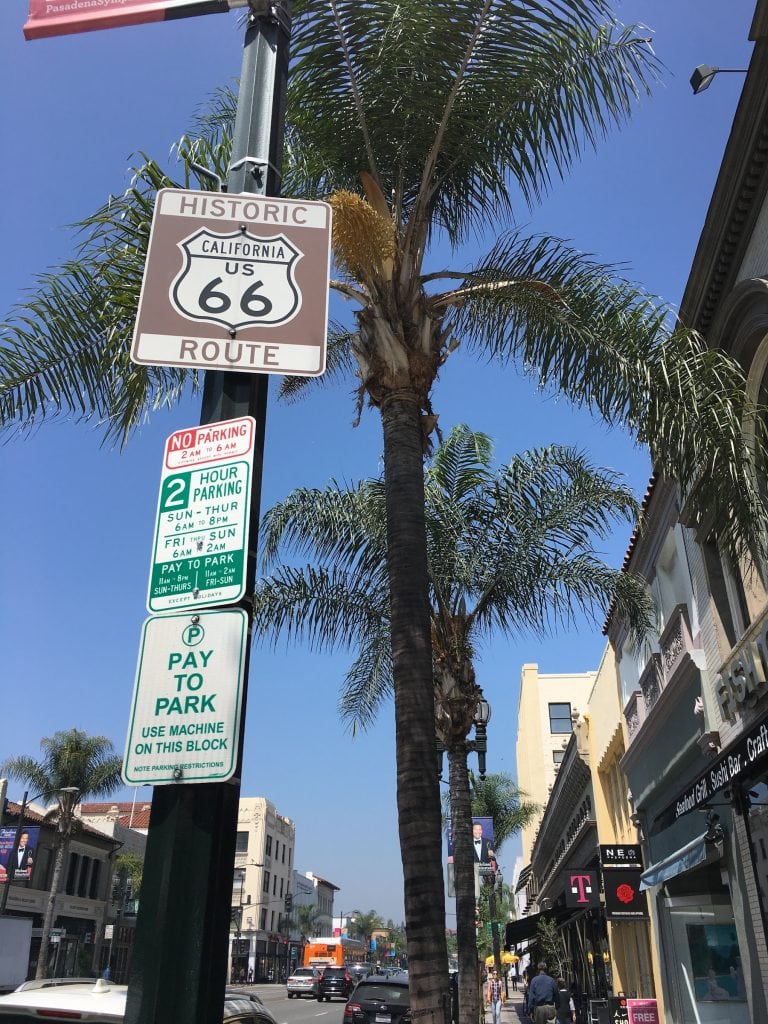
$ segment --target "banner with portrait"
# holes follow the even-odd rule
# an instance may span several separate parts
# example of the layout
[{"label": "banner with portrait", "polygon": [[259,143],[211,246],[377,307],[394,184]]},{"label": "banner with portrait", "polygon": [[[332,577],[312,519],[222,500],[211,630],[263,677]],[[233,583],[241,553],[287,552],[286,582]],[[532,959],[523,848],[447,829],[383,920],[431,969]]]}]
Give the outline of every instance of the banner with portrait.
[{"label": "banner with portrait", "polygon": [[4,884],[9,880],[14,883],[31,882],[36,856],[40,830],[40,826],[28,826],[24,825],[18,833],[15,826],[4,826],[0,828],[0,884]]}]

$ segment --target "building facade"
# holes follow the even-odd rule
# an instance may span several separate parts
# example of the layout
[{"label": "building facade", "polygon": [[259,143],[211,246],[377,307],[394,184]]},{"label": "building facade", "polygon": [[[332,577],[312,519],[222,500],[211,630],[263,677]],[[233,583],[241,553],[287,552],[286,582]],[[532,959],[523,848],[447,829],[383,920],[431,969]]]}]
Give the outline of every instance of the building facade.
[{"label": "building facade", "polygon": [[595,678],[595,672],[564,674],[540,674],[536,664],[526,664],[522,667],[518,711],[518,732],[516,746],[516,756],[519,786],[528,801],[539,806],[543,810],[521,832],[524,864],[528,865],[543,813],[558,774],[572,731],[572,720],[585,706]]}]

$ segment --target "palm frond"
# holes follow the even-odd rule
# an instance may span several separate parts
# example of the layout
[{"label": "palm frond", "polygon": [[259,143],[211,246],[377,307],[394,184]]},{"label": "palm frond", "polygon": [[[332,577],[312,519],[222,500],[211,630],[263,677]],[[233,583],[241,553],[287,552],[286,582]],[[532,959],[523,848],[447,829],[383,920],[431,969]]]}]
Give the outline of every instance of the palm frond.
[{"label": "palm frond", "polygon": [[280,379],[279,397],[287,402],[293,402],[305,396],[308,391],[320,386],[336,382],[340,379],[353,380],[358,369],[352,353],[357,333],[336,321],[330,321],[328,326],[326,370],[323,375],[316,377],[303,377],[287,376]]},{"label": "palm frond", "polygon": [[[608,425],[622,425],[648,446],[656,469],[679,482],[684,498],[690,500],[693,520],[708,527],[717,523],[718,538],[736,559],[748,552],[763,559],[767,551],[765,512],[757,487],[754,467],[766,453],[766,418],[747,404],[744,371],[726,352],[710,350],[696,333],[675,328],[670,309],[614,275],[612,268],[587,258],[552,238],[523,239],[513,233],[499,240],[487,258],[466,276],[466,288],[459,289],[449,317],[454,334],[467,337],[469,347],[487,352],[503,362],[517,358],[538,380],[540,388],[558,392],[600,416]],[[742,429],[747,418],[757,426],[756,436],[748,441]],[[707,487],[696,486],[705,477]]]},{"label": "palm frond", "polygon": [[392,695],[392,662],[389,617],[382,619],[378,629],[369,633],[361,647],[357,656],[345,677],[338,703],[338,710],[343,721],[355,731],[359,728],[366,729],[372,724],[383,704]]},{"label": "palm frond", "polygon": [[281,636],[288,644],[300,640],[306,642],[313,651],[330,651],[356,647],[374,630],[380,626],[382,619],[388,615],[385,595],[378,590],[358,586],[358,580],[339,570],[312,567],[298,568],[282,566],[272,575],[257,582],[254,594],[253,625],[254,636],[276,643]]}]

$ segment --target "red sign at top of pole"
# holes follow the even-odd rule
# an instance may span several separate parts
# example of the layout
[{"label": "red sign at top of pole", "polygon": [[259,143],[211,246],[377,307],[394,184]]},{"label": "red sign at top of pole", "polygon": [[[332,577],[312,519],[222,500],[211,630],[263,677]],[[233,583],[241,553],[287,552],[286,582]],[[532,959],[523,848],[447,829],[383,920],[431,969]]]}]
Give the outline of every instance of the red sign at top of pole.
[{"label": "red sign at top of pole", "polygon": [[30,0],[29,17],[22,30],[27,40],[151,22],[156,22],[205,14],[225,13],[232,9],[247,6],[247,0]]}]

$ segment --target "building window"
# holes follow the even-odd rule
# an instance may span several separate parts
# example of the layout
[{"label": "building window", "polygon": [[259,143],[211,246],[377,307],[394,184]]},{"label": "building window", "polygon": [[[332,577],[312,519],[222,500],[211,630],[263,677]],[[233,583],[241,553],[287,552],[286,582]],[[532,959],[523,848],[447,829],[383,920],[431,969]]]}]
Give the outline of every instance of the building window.
[{"label": "building window", "polygon": [[277,892],[277,883],[278,879],[276,875],[275,875],[273,879],[273,896],[276,896]]},{"label": "building window", "polygon": [[259,926],[261,930],[265,930],[266,928],[267,908],[262,908],[260,912],[260,919]]},{"label": "building window", "polygon": [[284,880],[282,877],[280,880],[280,894],[279,892],[280,897],[283,897]]},{"label": "building window", "polygon": [[564,758],[565,754],[565,750],[552,750],[553,761],[555,765],[560,765]]},{"label": "building window", "polygon": [[238,831],[236,837],[236,854],[246,854],[248,851],[248,839],[249,837],[248,832],[242,832]]},{"label": "building window", "polygon": [[266,870],[263,873],[263,891],[268,894],[269,893],[270,877],[270,872]]},{"label": "building window", "polygon": [[554,734],[572,733],[571,708],[570,703],[550,703],[548,706],[549,710],[550,732]]},{"label": "building window", "polygon": [[265,852],[267,856],[271,856],[272,850],[272,838],[270,835],[266,835]]},{"label": "building window", "polygon": [[274,932],[275,920],[275,912],[271,910],[270,923],[270,931]]},{"label": "building window", "polygon": [[286,846],[284,843],[282,857],[282,862],[285,863],[285,858]]}]

